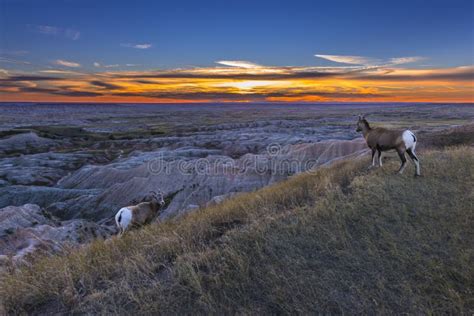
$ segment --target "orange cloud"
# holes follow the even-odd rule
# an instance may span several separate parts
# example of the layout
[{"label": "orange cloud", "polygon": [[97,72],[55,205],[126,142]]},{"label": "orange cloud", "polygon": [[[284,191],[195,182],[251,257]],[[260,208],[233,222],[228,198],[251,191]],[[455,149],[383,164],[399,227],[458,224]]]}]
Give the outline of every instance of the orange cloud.
[{"label": "orange cloud", "polygon": [[128,71],[102,72],[89,74],[69,71],[40,71],[33,73],[5,73],[0,75],[0,99],[4,101],[15,101],[94,102],[251,102],[309,102],[334,101],[349,102],[353,101],[364,102],[374,101],[381,102],[474,102],[474,66],[446,68],[421,69],[399,68],[394,65],[371,67],[362,66],[334,67],[279,67],[265,66],[243,61],[221,61],[217,67],[207,67],[151,71]]}]

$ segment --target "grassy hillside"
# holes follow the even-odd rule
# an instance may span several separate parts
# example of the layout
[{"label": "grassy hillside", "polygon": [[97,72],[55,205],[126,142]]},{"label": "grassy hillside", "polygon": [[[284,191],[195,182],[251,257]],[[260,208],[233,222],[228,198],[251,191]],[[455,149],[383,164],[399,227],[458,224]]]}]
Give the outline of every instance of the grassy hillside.
[{"label": "grassy hillside", "polygon": [[177,221],[147,227],[123,238],[97,242],[64,255],[39,259],[32,265],[0,276],[0,296],[6,312],[32,312],[43,313],[64,312],[115,313],[124,314],[135,310],[137,314],[227,312],[252,313],[305,313],[312,312],[335,313],[474,313],[474,251],[472,245],[474,238],[474,150],[471,146],[420,153],[423,178],[414,178],[411,164],[403,176],[394,175],[400,163],[395,160],[388,161],[382,169],[367,171],[368,159],[340,162],[310,174],[302,174],[282,183],[248,194],[244,194],[216,206],[201,210]]}]

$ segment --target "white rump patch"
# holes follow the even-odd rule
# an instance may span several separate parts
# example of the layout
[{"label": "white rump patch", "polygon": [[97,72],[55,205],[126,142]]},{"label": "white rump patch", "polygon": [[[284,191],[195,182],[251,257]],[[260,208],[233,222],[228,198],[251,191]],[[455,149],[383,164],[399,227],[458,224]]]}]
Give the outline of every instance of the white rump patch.
[{"label": "white rump patch", "polygon": [[409,130],[405,130],[402,135],[403,140],[405,144],[406,149],[412,149],[413,151],[415,150],[416,142],[416,138],[414,134],[414,133]]},{"label": "white rump patch", "polygon": [[[126,230],[130,224],[132,219],[132,212],[129,208],[125,207],[123,208],[121,208],[117,214],[116,213],[115,219],[119,226],[123,228],[122,229]],[[120,222],[119,220],[120,217]]]}]

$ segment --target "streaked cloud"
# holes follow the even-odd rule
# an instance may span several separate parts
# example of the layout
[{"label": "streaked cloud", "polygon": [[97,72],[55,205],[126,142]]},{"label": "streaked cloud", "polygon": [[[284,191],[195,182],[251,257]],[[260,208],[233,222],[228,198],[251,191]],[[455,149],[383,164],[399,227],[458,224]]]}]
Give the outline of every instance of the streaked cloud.
[{"label": "streaked cloud", "polygon": [[258,87],[273,86],[273,87],[278,86],[286,86],[290,84],[292,82],[288,81],[280,81],[272,80],[274,81],[254,80],[244,80],[246,81],[228,82],[218,83],[213,86],[218,87],[232,87],[237,88],[243,90],[250,90]]},{"label": "streaked cloud", "polygon": [[139,49],[148,49],[152,47],[152,44],[148,43],[139,44],[123,43],[120,45],[123,47],[125,47]]},{"label": "streaked cloud", "polygon": [[0,80],[6,82],[6,81],[10,82],[27,81],[58,81],[63,80],[63,78],[59,77],[37,76],[39,75],[12,75],[8,77]]},{"label": "streaked cloud", "polygon": [[59,59],[54,62],[56,65],[68,67],[77,68],[81,66],[79,63],[75,62],[69,61]]},{"label": "streaked cloud", "polygon": [[221,65],[233,67],[244,68],[248,69],[255,68],[261,68],[262,66],[251,62],[245,61],[228,61],[224,60],[222,61],[217,61],[216,63]]},{"label": "streaked cloud", "polygon": [[65,70],[53,69],[45,69],[47,70],[42,70],[38,71],[39,73],[54,74],[67,74],[78,75],[82,75],[82,73],[78,72]]},{"label": "streaked cloud", "polygon": [[19,60],[0,56],[0,63],[6,63],[17,64],[30,65],[31,63],[27,61]]},{"label": "streaked cloud", "polygon": [[328,60],[333,62],[340,63],[359,65],[371,65],[377,62],[377,60],[371,58],[359,56],[352,56],[334,55],[330,55],[316,54],[315,57],[317,57]]},{"label": "streaked cloud", "polygon": [[[67,101],[142,102],[248,102],[252,101],[265,102],[377,101],[388,101],[459,102],[472,101],[472,88],[474,81],[474,66],[469,66],[446,68],[409,68],[408,63],[419,61],[418,57],[404,57],[404,59],[387,60],[376,66],[348,64],[347,66],[326,67],[314,66],[265,66],[243,61],[219,61],[217,66],[169,69],[146,71],[133,71],[117,70],[113,67],[96,62],[102,71],[94,73],[83,73],[60,69],[50,69],[27,73],[9,72],[0,74],[0,94],[4,100],[14,99],[19,100],[22,95],[46,100]],[[77,64],[73,62],[63,60],[62,62]]]},{"label": "streaked cloud", "polygon": [[258,102],[267,101],[271,98],[278,99],[278,98],[309,97],[322,100],[325,98],[354,98],[356,99],[370,97],[379,97],[375,94],[351,93],[317,91],[295,92],[283,90],[279,92],[272,92],[268,93],[264,91],[255,91],[244,94],[245,95],[229,91],[203,91],[183,93],[184,92],[159,92],[159,91],[142,94],[133,92],[123,93],[122,92],[114,93],[115,96],[128,97],[141,97],[146,96],[147,98],[158,99],[164,99],[171,100],[175,99],[182,100],[201,101],[212,100],[221,102],[230,101],[245,101]]},{"label": "streaked cloud", "polygon": [[51,26],[45,25],[36,25],[34,26],[39,33],[44,34],[51,35],[55,35],[59,34],[60,30],[59,28]]},{"label": "streaked cloud", "polygon": [[471,85],[474,84],[474,66],[461,66],[463,67],[458,67],[439,69],[398,69],[384,72],[380,71],[369,73],[361,73],[351,78],[350,76],[347,78],[354,80],[388,81],[397,82],[438,81],[451,81],[456,82],[463,81],[470,82]]},{"label": "streaked cloud", "polygon": [[398,65],[418,62],[425,59],[425,58],[417,56],[405,57],[399,57],[391,58],[387,60],[361,56],[356,56],[334,55],[327,55],[317,54],[313,56],[334,62],[339,63],[355,65],[368,66],[381,66]]},{"label": "streaked cloud", "polygon": [[414,56],[412,57],[406,57],[392,58],[389,60],[391,64],[397,65],[400,64],[404,64],[418,62],[426,59],[423,57]]},{"label": "streaked cloud", "polygon": [[67,28],[62,28],[54,26],[46,25],[28,25],[30,28],[39,33],[45,35],[50,35],[59,36],[73,40],[78,40],[80,37],[81,33],[78,31],[73,29]]},{"label": "streaked cloud", "polygon": [[71,90],[67,88],[59,89],[52,88],[32,87],[22,87],[18,89],[22,92],[31,93],[43,93],[62,96],[73,97],[94,97],[101,96],[101,93],[98,92],[86,91]]},{"label": "streaked cloud", "polygon": [[98,68],[116,68],[121,66],[118,64],[101,64],[97,62],[94,62],[93,65]]},{"label": "streaked cloud", "polygon": [[141,66],[138,64],[127,64],[123,65],[117,64],[102,64],[98,62],[95,62],[93,63],[94,67],[99,68],[110,68],[127,67],[132,67]]},{"label": "streaked cloud", "polygon": [[131,78],[180,79],[213,79],[246,80],[273,80],[296,79],[315,79],[320,78],[331,77],[343,72],[325,71],[311,67],[272,67],[250,68],[228,67],[211,67],[209,68],[203,68],[181,69],[157,71],[149,71],[125,74]]},{"label": "streaked cloud", "polygon": [[94,81],[90,81],[90,85],[91,84],[98,87],[107,89],[114,90],[122,88],[120,85],[113,84],[98,80],[92,80]]}]

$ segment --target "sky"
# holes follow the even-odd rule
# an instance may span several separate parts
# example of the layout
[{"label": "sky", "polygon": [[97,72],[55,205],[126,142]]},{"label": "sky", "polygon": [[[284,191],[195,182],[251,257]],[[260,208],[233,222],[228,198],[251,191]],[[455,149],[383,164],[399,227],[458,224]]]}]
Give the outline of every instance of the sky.
[{"label": "sky", "polygon": [[418,1],[299,1],[245,1],[139,1],[41,0],[0,0],[0,101],[162,103],[179,102],[474,102],[474,1]]}]

